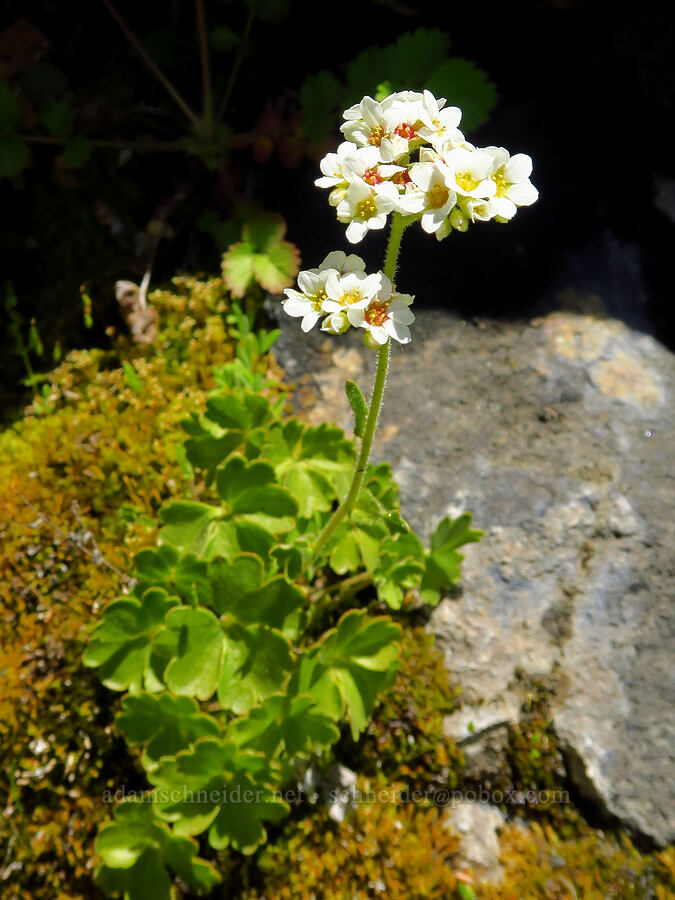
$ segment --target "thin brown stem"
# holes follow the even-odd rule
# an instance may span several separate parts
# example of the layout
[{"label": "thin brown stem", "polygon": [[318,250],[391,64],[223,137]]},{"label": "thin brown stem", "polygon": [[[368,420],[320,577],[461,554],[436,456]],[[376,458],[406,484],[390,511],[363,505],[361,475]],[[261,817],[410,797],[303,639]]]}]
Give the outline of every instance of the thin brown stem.
[{"label": "thin brown stem", "polygon": [[220,121],[227,109],[242,62],[255,18],[255,3],[251,2],[247,19],[237,55],[232,67],[224,95],[219,108],[216,118]]},{"label": "thin brown stem", "polygon": [[204,128],[206,133],[209,137],[213,131],[213,108],[210,67],[206,21],[203,0],[195,0],[195,5],[199,42],[200,58],[202,77]]},{"label": "thin brown stem", "polygon": [[[46,524],[58,536],[74,545],[85,555],[91,558],[96,565],[103,565],[113,571],[127,587],[133,582],[132,578],[104,557],[92,535],[93,550],[86,546],[77,536],[67,532],[54,522],[44,513],[36,507],[19,491],[13,491],[25,505],[35,513],[41,523]],[[78,513],[75,509],[74,516],[80,525],[85,526]]]},{"label": "thin brown stem", "polygon": [[[184,144],[180,141],[155,142],[151,141],[126,141],[114,139],[87,139],[93,147],[123,150],[123,149],[142,150],[156,152],[183,152],[185,148]],[[20,135],[21,139],[28,143],[61,146],[69,144],[69,139],[42,135]]]},{"label": "thin brown stem", "polygon": [[126,38],[133,46],[151,71],[194,126],[199,126],[200,120],[160,68],[149,55],[139,40],[126,23],[110,0],[101,0],[124,33]]}]

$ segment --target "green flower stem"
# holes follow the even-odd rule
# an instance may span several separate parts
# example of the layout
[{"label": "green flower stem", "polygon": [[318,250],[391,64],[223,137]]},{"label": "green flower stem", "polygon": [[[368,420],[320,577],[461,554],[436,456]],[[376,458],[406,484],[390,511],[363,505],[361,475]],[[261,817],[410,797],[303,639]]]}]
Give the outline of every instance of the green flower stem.
[{"label": "green flower stem", "polygon": [[308,626],[309,630],[318,622],[323,620],[329,611],[340,606],[362,590],[373,583],[373,578],[370,572],[362,572],[338,582],[322,590],[317,594],[310,596],[311,610]]},{"label": "green flower stem", "polygon": [[[330,518],[314,545],[314,557],[316,558],[329,541],[337,527],[349,513],[355,504],[362,486],[377,425],[383,398],[389,363],[391,339],[379,348],[376,373],[370,405],[362,438],[361,446],[349,491],[343,501]],[[401,242],[406,223],[400,214],[394,212],[385,258],[384,273],[393,283],[395,274]]]}]

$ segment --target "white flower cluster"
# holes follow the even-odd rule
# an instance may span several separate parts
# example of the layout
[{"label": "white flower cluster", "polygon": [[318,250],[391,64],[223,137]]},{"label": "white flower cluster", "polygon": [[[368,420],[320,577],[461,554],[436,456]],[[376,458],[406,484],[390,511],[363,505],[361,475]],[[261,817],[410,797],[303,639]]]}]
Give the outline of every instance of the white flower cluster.
[{"label": "white flower cluster", "polygon": [[390,212],[420,217],[423,230],[441,240],[453,230],[466,231],[470,222],[494,220],[503,223],[513,218],[519,206],[528,206],[537,200],[538,192],[529,179],[532,169],[532,159],[524,154],[510,155],[506,149],[499,147],[478,148],[468,142],[459,128],[461,110],[457,107],[445,107],[445,98],[437,99],[426,90],[422,93],[409,91],[395,93],[378,102],[367,96],[346,111],[341,129],[346,139],[335,152],[327,154],[320,164],[323,176],[316,181],[317,187],[330,188],[329,203],[337,208],[338,219],[347,224],[346,236],[351,243],[359,242],[369,229],[382,229]]},{"label": "white flower cluster", "polygon": [[415,319],[409,307],[414,298],[410,295],[395,292],[390,279],[381,272],[366,274],[364,260],[353,254],[348,256],[342,251],[332,251],[318,268],[300,272],[298,278],[298,290],[286,288],[283,308],[290,316],[302,318],[301,329],[307,333],[323,317],[322,330],[332,334],[342,334],[351,327],[366,329],[365,339],[372,345],[384,345],[390,337],[405,345],[411,340],[409,326]]}]

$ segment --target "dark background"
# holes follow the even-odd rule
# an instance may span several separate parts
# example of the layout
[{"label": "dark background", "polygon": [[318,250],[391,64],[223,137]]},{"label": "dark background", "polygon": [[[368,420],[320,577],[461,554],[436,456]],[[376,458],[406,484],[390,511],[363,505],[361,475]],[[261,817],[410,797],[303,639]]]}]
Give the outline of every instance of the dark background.
[{"label": "dark background", "polygon": [[[305,76],[327,68],[340,78],[346,63],[367,46],[387,43],[419,27],[446,29],[453,41],[452,52],[483,66],[498,88],[499,101],[488,123],[466,136],[478,145],[496,144],[532,155],[540,202],[520,212],[509,226],[479,224],[440,243],[414,228],[406,236],[398,287],[416,295],[418,304],[450,306],[464,316],[521,316],[563,305],[593,308],[595,294],[607,311],[675,347],[673,221],[657,204],[657,195],[673,191],[672,114],[674,12],[655,3],[640,3],[624,14],[616,4],[563,0],[492,4],[376,2],[294,3],[278,22],[255,22],[227,121],[236,133],[251,131],[268,103],[278,101],[290,118]],[[118,151],[96,150],[91,162],[76,173],[59,173],[48,148],[34,147],[30,169],[12,182],[0,182],[2,277],[13,285],[25,317],[35,317],[46,345],[58,338],[64,347],[108,342],[110,326],[119,327],[112,286],[116,278],[140,278],[143,257],[138,248],[149,219],[177,194],[185,196],[169,219],[174,235],[160,244],[153,273],[154,286],[181,271],[218,272],[219,252],[195,225],[205,209],[215,207],[227,215],[232,188],[282,214],[288,224],[288,238],[300,247],[304,267],[316,265],[330,249],[348,248],[343,227],[312,180],[319,174],[316,157],[289,169],[275,153],[262,164],[242,150],[220,171],[209,171],[187,154],[135,155],[121,167]],[[184,128],[179,115],[98,0],[83,4],[4,2],[0,30],[25,15],[51,42],[49,62],[67,78],[67,91],[86,116],[92,108],[99,127],[103,108],[109,132],[129,138],[151,117],[156,135],[171,140]],[[117,1],[118,9],[191,102],[198,105],[200,83],[193,4],[182,0]],[[241,31],[246,16],[241,4],[207,0],[206,15]],[[385,237],[371,234],[355,248],[373,269],[380,267]],[[94,301],[94,329],[83,331],[78,285],[85,282]],[[5,336],[2,352],[5,385],[20,376]],[[214,81],[223,89],[227,58],[213,55]]]}]

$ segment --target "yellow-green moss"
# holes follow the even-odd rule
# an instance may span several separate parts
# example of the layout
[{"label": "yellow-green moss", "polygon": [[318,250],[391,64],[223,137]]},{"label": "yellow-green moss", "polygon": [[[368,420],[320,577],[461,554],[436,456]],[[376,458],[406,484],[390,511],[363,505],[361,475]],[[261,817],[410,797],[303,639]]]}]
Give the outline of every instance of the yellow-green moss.
[{"label": "yellow-green moss", "polygon": [[463,756],[452,740],[443,736],[441,719],[457,707],[458,691],[451,686],[442,653],[435,645],[435,639],[422,628],[411,628],[404,624],[399,667],[395,681],[379,702],[372,720],[353,752],[347,744],[344,749],[350,763],[366,774],[381,772],[394,781],[406,781],[414,790],[427,790],[436,785],[451,788],[456,787],[464,764]]},{"label": "yellow-green moss", "polygon": [[454,897],[457,882],[452,863],[458,844],[457,838],[444,827],[438,810],[409,804],[401,806],[393,799],[403,786],[377,781],[361,780],[358,787],[367,796],[370,791],[385,799],[380,802],[358,804],[347,820],[341,823],[330,821],[323,807],[306,819],[289,822],[278,840],[264,849],[258,859],[259,885],[235,894],[240,900],[362,900],[379,896],[397,900],[409,900],[416,897],[443,900]]},{"label": "yellow-green moss", "polygon": [[551,826],[528,823],[527,827],[516,824],[508,825],[500,835],[501,859],[505,872],[502,884],[496,887],[483,885],[476,891],[480,900],[670,900],[675,894],[675,851],[671,849],[655,854],[641,854],[626,836],[614,837],[587,829],[575,838],[566,840],[559,837]]},{"label": "yellow-green moss", "polygon": [[96,674],[80,665],[82,642],[99,609],[122,590],[133,553],[154,541],[156,511],[167,498],[199,491],[175,450],[184,440],[179,421],[203,406],[206,394],[214,385],[212,368],[228,361],[233,353],[224,318],[228,298],[221,280],[176,279],[172,291],[156,292],[151,298],[161,317],[157,343],[142,347],[121,338],[112,351],[73,351],[50,377],[47,409],[42,401],[26,411],[24,419],[0,435],[0,778],[0,891],[6,900],[47,900],[101,896],[90,881],[96,823],[110,815],[101,794],[124,784],[133,788],[138,769],[110,728],[117,700],[99,686]]}]

